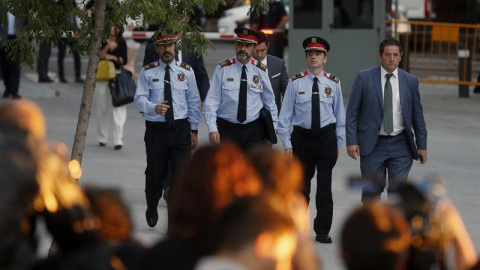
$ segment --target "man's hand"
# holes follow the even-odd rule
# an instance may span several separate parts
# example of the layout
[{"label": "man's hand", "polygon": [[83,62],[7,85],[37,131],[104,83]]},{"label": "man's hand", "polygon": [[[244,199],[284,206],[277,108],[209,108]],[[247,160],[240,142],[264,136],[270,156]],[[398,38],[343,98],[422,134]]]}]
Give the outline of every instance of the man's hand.
[{"label": "man's hand", "polygon": [[196,133],[191,133],[191,150],[195,150],[198,144],[198,134]]},{"label": "man's hand", "polygon": [[288,156],[286,157],[293,158],[293,149],[291,148],[286,148],[288,149],[284,149],[284,153]]},{"label": "man's hand", "polygon": [[167,111],[170,107],[170,106],[166,104],[168,104],[168,101],[165,100],[159,103],[155,106],[155,112],[160,115],[165,115]]},{"label": "man's hand", "polygon": [[418,152],[420,164],[425,164],[427,161],[427,150],[418,150]]},{"label": "man's hand", "polygon": [[220,142],[220,135],[218,131],[214,131],[209,134],[209,140],[211,144],[219,144]]},{"label": "man's hand", "polygon": [[353,159],[357,160],[357,156],[358,158],[360,155],[360,150],[359,145],[349,145],[351,146],[347,146],[347,152],[349,156]]}]

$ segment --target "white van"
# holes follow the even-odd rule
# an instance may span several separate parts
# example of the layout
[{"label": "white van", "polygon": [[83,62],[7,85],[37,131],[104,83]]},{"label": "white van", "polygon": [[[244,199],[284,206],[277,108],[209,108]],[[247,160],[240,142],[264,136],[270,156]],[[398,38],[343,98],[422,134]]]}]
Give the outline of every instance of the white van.
[{"label": "white van", "polygon": [[396,0],[392,0],[392,4],[398,1],[398,4],[404,7],[406,11],[408,20],[431,20],[435,19],[436,15],[434,11],[434,4],[435,0]]}]

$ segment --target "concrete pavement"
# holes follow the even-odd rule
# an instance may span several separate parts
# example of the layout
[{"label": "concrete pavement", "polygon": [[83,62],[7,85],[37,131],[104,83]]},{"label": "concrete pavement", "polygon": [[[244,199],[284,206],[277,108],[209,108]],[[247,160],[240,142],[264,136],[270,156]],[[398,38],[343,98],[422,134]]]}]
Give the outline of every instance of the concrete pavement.
[{"label": "concrete pavement", "polygon": [[[474,94],[468,99],[458,98],[458,86],[427,84],[421,84],[420,88],[428,132],[428,144],[429,158],[427,164],[421,165],[414,163],[410,176],[413,180],[419,180],[432,173],[438,174],[444,178],[448,196],[458,208],[466,224],[478,252],[480,253],[480,218],[478,211],[480,204],[478,197],[480,193],[479,169],[480,165],[480,96]],[[162,198],[159,207],[159,222],[155,228],[148,228],[145,219],[144,172],[146,164],[143,136],[144,132],[144,121],[132,103],[127,106],[128,114],[124,133],[124,148],[119,151],[114,150],[111,140],[106,147],[99,147],[96,139],[95,106],[94,101],[85,147],[83,161],[83,176],[80,180],[80,185],[95,185],[119,188],[131,212],[136,237],[147,245],[152,245],[166,234],[166,205]],[[74,83],[64,84],[57,83],[47,84],[38,84],[36,72],[23,67],[20,91],[21,95],[38,103],[44,111],[47,121],[48,129],[47,138],[52,141],[63,141],[71,150],[75,131],[83,85]],[[351,190],[346,187],[346,178],[350,175],[359,173],[359,162],[351,159],[347,156],[344,143],[337,165],[334,170],[334,182],[332,186],[334,197],[334,219],[331,234],[333,241],[332,245],[318,244],[314,245],[322,261],[323,270],[343,269],[339,255],[340,229],[343,221],[353,208],[359,204],[360,192]],[[211,78],[216,63],[233,55],[233,45],[218,44],[216,52],[209,52],[205,57],[208,72]],[[203,122],[199,128],[199,146],[208,143],[208,135],[206,126]],[[73,64],[65,62],[67,78],[73,82]],[[44,255],[49,245],[49,240],[41,240],[39,254]],[[139,70],[143,58],[143,53],[139,53],[136,65]],[[51,70],[55,70],[56,63],[55,54],[50,61]],[[83,58],[83,73],[86,67],[86,58]]]}]

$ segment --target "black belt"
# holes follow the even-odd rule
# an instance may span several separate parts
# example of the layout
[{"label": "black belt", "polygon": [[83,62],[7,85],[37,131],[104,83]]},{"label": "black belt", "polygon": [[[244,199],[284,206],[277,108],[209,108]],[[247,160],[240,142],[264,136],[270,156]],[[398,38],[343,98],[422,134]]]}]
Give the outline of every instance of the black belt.
[{"label": "black belt", "polygon": [[237,123],[233,123],[221,118],[217,118],[217,124],[220,126],[225,127],[231,129],[235,129],[239,130],[244,129],[248,127],[250,127],[256,124],[260,121],[260,117],[255,120],[251,122],[244,124]]},{"label": "black belt", "polygon": [[162,130],[168,130],[175,129],[181,126],[189,123],[187,118],[183,119],[175,120],[174,121],[170,123],[168,122],[158,122],[146,121],[145,124],[147,128],[157,129]]},{"label": "black belt", "polygon": [[[313,135],[311,129],[306,129],[302,127],[298,126],[294,126],[294,131],[296,131],[304,134]],[[333,128],[333,129],[335,128],[335,124],[330,124],[321,128],[320,128],[318,136],[319,135],[324,134],[328,131]]]},{"label": "black belt", "polygon": [[402,132],[396,135],[384,135],[380,134],[379,137],[380,138],[386,139],[391,138],[398,136],[401,136],[405,134],[405,130],[402,131]]}]

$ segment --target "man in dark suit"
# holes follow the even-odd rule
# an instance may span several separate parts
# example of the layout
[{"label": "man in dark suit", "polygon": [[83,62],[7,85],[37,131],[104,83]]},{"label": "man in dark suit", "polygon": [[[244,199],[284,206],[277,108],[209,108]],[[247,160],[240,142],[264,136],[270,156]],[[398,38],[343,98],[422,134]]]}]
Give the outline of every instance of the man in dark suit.
[{"label": "man in dark suit", "polygon": [[15,41],[16,37],[17,38],[15,30],[22,31],[26,28],[26,20],[17,18],[11,13],[6,13],[7,17],[6,25],[0,25],[0,62],[5,88],[3,95],[4,99],[5,98],[11,97],[15,99],[20,99],[21,97],[18,93],[19,88],[20,76],[20,60],[16,59],[11,59],[7,58],[8,50],[5,44],[7,41],[11,40]]},{"label": "man in dark suit", "polygon": [[259,30],[259,38],[258,43],[255,48],[253,54],[254,58],[259,61],[263,64],[267,66],[268,76],[270,80],[275,97],[275,101],[279,112],[280,113],[281,106],[284,94],[288,84],[289,76],[283,59],[267,54],[269,47],[269,43],[267,35]]},{"label": "man in dark suit", "polygon": [[[208,74],[205,68],[204,60],[202,55],[198,56],[193,53],[187,53],[181,60],[181,52],[177,52],[176,57],[180,61],[191,66],[195,74],[195,77],[200,95],[202,107],[206,96],[210,87],[210,84]],[[160,56],[158,54],[155,50],[155,43],[150,43],[146,45],[144,57],[143,66],[159,60]]]},{"label": "man in dark suit", "polygon": [[360,166],[363,178],[378,180],[377,184],[364,186],[362,196],[363,203],[369,199],[379,199],[385,187],[387,171],[389,184],[388,192],[394,191],[398,183],[406,180],[414,159],[423,164],[427,162],[427,132],[420,100],[419,85],[418,79],[398,67],[402,54],[401,44],[396,39],[386,39],[380,44],[379,53],[380,65],[359,72],[353,86],[349,101],[346,118],[346,135],[348,155],[354,159],[360,156]]}]

